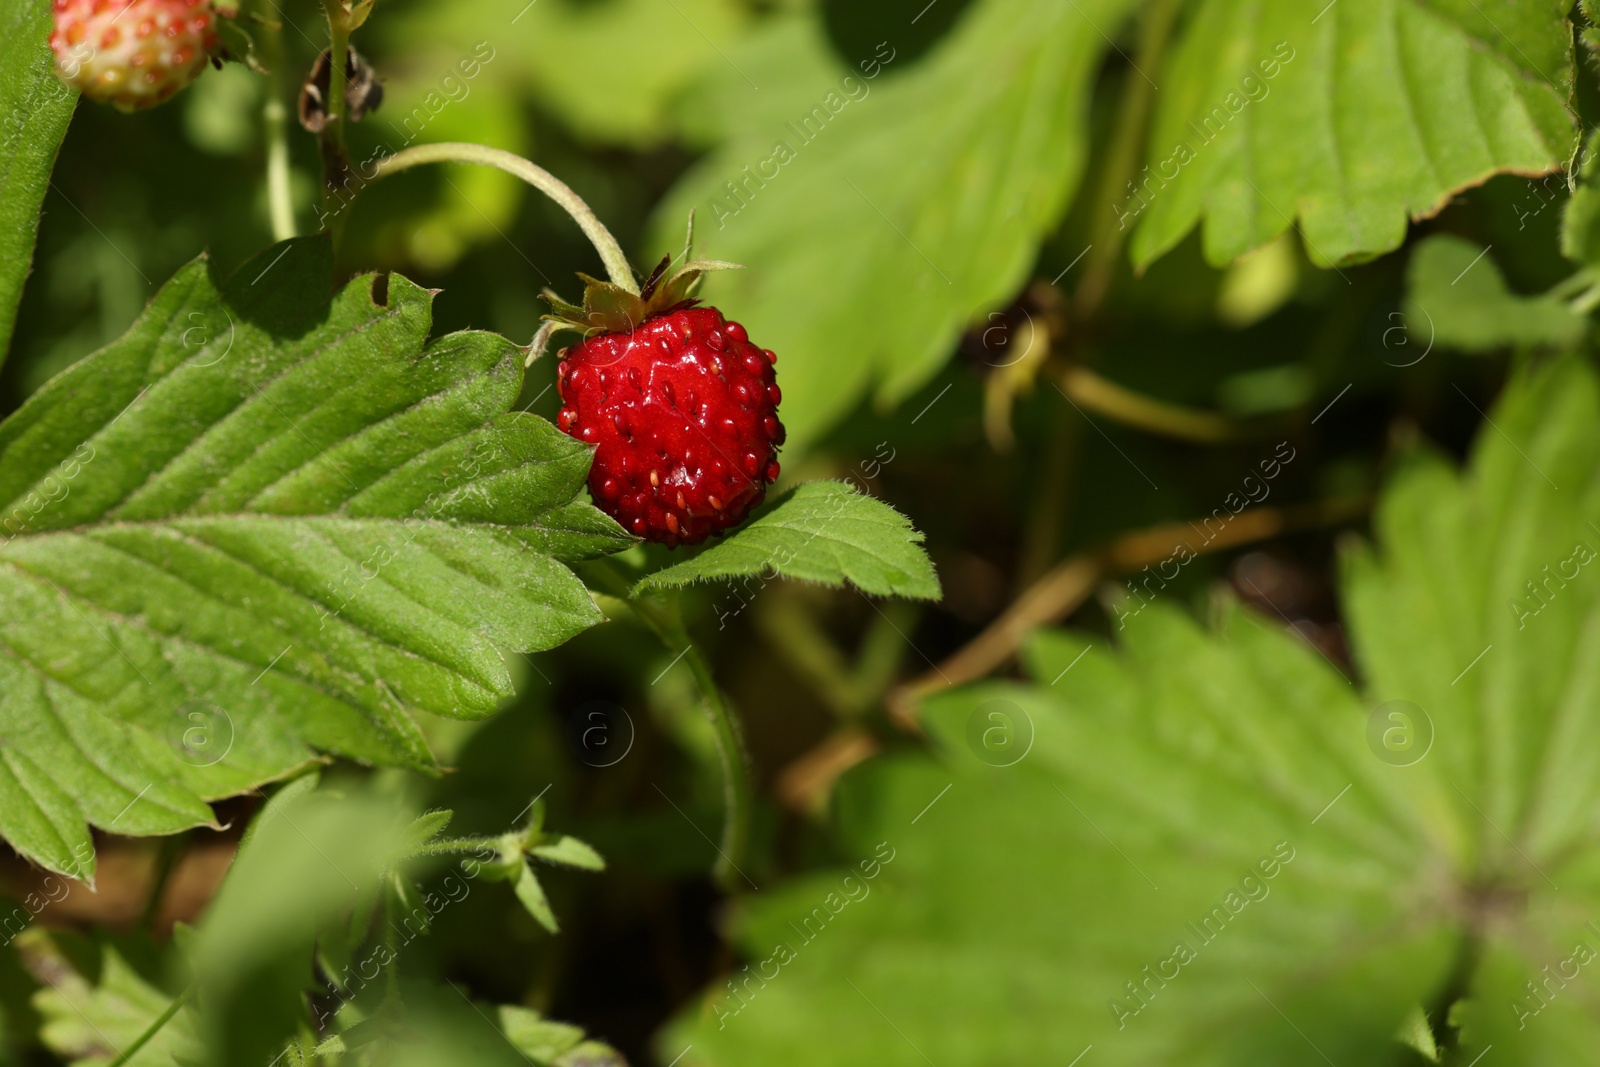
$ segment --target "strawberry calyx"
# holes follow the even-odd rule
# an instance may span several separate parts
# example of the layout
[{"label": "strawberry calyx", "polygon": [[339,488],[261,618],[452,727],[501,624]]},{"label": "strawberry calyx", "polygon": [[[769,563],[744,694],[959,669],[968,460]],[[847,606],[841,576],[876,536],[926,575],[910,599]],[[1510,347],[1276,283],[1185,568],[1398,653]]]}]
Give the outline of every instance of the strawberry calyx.
[{"label": "strawberry calyx", "polygon": [[650,318],[699,304],[695,294],[705,273],[715,270],[740,269],[740,265],[716,261],[689,261],[668,276],[672,257],[664,257],[636,295],[618,285],[579,273],[585,287],[582,306],[567,302],[548,288],[541,295],[554,312],[542,318],[557,328],[581,332],[589,336],[612,332],[631,332]]},{"label": "strawberry calyx", "polygon": [[547,287],[541,294],[553,312],[542,317],[542,325],[530,349],[528,364],[539,358],[551,334],[562,331],[579,332],[587,339],[607,333],[627,333],[636,330],[649,319],[699,305],[697,292],[705,275],[714,271],[744,269],[741,264],[715,260],[693,259],[694,216],[691,211],[681,265],[672,271],[673,257],[663,257],[636,293],[614,282],[600,280],[580,272],[577,276],[585,282],[581,306],[567,301]]}]

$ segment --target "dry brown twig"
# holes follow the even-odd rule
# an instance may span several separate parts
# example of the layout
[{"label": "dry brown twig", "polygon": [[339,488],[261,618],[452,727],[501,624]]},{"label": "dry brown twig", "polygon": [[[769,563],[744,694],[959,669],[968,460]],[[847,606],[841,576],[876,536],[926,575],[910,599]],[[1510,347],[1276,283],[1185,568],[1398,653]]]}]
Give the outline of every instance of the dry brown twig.
[{"label": "dry brown twig", "polygon": [[1198,556],[1265,540],[1288,532],[1349,521],[1366,513],[1372,501],[1366,496],[1291,507],[1258,507],[1241,511],[1198,549],[1193,546],[1195,525],[1180,521],[1124,534],[1103,547],[1068,558],[1050,569],[980,634],[932,670],[892,690],[885,699],[891,718],[905,730],[921,733],[917,705],[930,693],[982,678],[1010,661],[1033,630],[1064,618],[1081,606],[1105,578],[1138,570],[1167,559],[1183,546]]}]

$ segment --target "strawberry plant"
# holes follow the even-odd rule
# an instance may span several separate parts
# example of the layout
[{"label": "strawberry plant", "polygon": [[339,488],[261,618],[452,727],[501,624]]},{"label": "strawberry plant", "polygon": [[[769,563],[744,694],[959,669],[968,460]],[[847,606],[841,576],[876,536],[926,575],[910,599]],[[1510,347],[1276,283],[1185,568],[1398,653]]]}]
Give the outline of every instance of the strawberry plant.
[{"label": "strawberry plant", "polygon": [[1588,2],[1364,0],[980,0],[772,3],[759,0],[17,0],[0,12],[0,969],[0,1064],[432,1065],[1345,1064],[1551,1065],[1586,1062],[1600,1015],[1594,768],[1600,757],[1600,380],[1594,364],[1600,13]]}]

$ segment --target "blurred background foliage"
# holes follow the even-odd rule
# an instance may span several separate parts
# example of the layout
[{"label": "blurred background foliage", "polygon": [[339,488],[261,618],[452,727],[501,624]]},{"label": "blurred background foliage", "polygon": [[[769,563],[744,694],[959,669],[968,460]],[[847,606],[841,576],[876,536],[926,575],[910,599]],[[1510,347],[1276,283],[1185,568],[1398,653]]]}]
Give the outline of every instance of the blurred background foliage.
[{"label": "blurred background foliage", "polygon": [[[837,771],[868,756],[922,746],[884,711],[889,690],[958,650],[1056,562],[1129,531],[1209,513],[1280,439],[1300,456],[1271,485],[1272,506],[1371,496],[1402,448],[1424,436],[1460,457],[1517,357],[1586,339],[1591,324],[1548,292],[1574,270],[1559,252],[1569,182],[1501,175],[1455,193],[1396,250],[1317,267],[1292,228],[1233,263],[1209,263],[1201,230],[1180,227],[1173,248],[1138,275],[1115,249],[1130,117],[1144,75],[1133,63],[1153,19],[1189,18],[1174,4],[1079,0],[1109,37],[1060,30],[1067,5],[1038,0],[382,0],[355,43],[381,75],[386,99],[350,136],[354,159],[419,141],[477,141],[523,154],[564,178],[595,208],[642,268],[676,247],[688,209],[698,210],[707,253],[745,262],[745,276],[715,279],[706,294],[778,352],[792,444],[783,457],[786,483],[851,475],[925,530],[946,594],[939,606],[877,605],[857,594],[775,585],[736,605],[716,586],[690,596],[696,626],[745,720],[762,798],[752,879],[761,885],[857,859],[858,835],[835,833],[828,808]],[[606,625],[524,663],[517,701],[485,724],[434,723],[432,740],[455,772],[433,783],[384,772],[365,785],[410,808],[453,808],[453,833],[504,833],[533,794],[610,862],[606,877],[555,870],[545,885],[564,930],[553,938],[497,883],[438,917],[433,934],[405,947],[401,972],[434,991],[442,1030],[477,1025],[460,1000],[525,1007],[583,1026],[640,1064],[672,1060],[654,1036],[745,961],[730,936],[738,911],[708,881],[721,802],[715,755],[687,679],[643,630]],[[162,108],[131,116],[80,103],[56,169],[0,395],[7,413],[54,373],[122,333],[163,279],[203,249],[229,270],[269,242],[259,113],[266,80],[228,64]],[[500,172],[451,165],[376,184],[352,210],[340,251],[342,270],[392,269],[438,291],[435,331],[484,327],[526,343],[538,325],[542,287],[576,296],[575,270],[599,273],[595,254],[558,209]],[[91,975],[121,959],[159,985],[172,926],[203,908],[256,801],[223,805],[230,831],[163,842],[106,841],[99,896],[76,892],[51,917],[76,924]],[[1204,614],[1217,583],[1287,621],[1344,668],[1351,662],[1333,589],[1333,529],[1315,529],[1199,560],[1175,582],[1175,599]],[[1234,419],[1246,433],[1201,445],[1084,413],[1032,346],[1052,341],[1077,365],[1145,397]],[[0,973],[9,1054],[41,1060],[40,958],[27,973],[11,953]],[[745,173],[832,91],[849,101],[774,179],[748,183]],[[327,37],[318,5],[282,0],[288,70],[305,71]],[[297,130],[291,141],[299,228],[315,224],[316,144]],[[530,369],[523,404],[554,419],[554,359]],[[1578,61],[1572,104],[1585,121],[1598,116],[1592,65]],[[1092,596],[1071,618],[1078,629],[1111,633],[1113,613]],[[1466,291],[1449,281],[1484,249],[1493,249]],[[608,731],[603,758],[581,738],[596,720]],[[26,893],[32,874],[13,866],[10,891]]]}]

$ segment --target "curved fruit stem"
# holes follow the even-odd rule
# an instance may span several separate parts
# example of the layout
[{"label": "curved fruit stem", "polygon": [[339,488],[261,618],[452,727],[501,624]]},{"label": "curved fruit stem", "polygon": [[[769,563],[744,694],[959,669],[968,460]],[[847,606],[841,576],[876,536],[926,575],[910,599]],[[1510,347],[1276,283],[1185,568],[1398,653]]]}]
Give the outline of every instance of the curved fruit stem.
[{"label": "curved fruit stem", "polygon": [[740,865],[748,853],[753,792],[742,730],[732,707],[726,702],[704,657],[687,633],[675,603],[650,596],[630,598],[631,584],[608,559],[580,565],[581,573],[609,596],[627,605],[635,617],[655,633],[665,646],[688,666],[700,690],[703,705],[710,720],[723,773],[725,813],[723,830],[714,877],[721,889],[733,896],[741,891],[740,881],[756,888]]},{"label": "curved fruit stem", "polygon": [[732,895],[740,890],[739,879],[749,880],[738,864],[748,851],[752,797],[748,763],[741,728],[731,708],[723,698],[709,667],[698,649],[678,624],[676,634],[682,642],[683,658],[697,682],[713,729],[724,778],[725,818],[718,862],[714,874],[719,885]]},{"label": "curved fruit stem", "polygon": [[471,163],[494,167],[521,179],[544,193],[565,210],[575,220],[597,250],[613,283],[635,295],[640,291],[627,259],[616,239],[583,200],[567,185],[548,171],[513,153],[476,144],[446,142],[408,147],[375,163],[374,179],[427,163],[444,162]]}]

